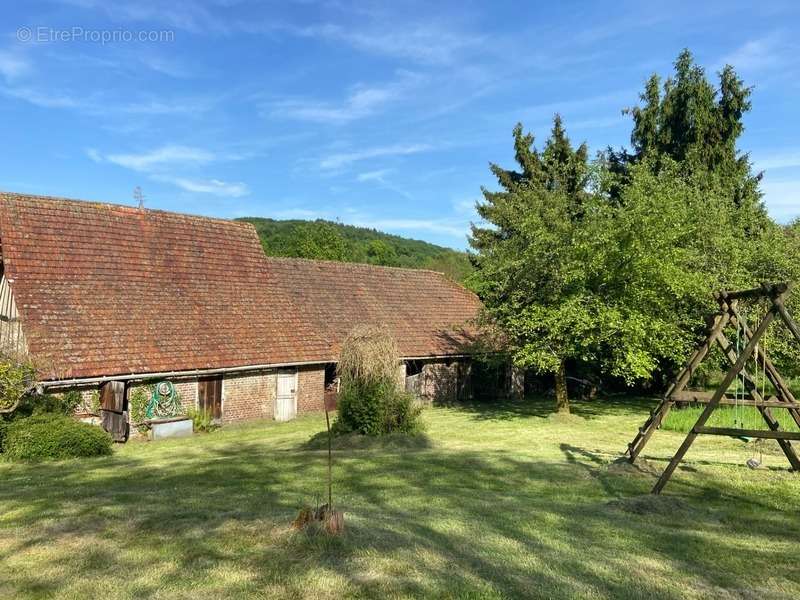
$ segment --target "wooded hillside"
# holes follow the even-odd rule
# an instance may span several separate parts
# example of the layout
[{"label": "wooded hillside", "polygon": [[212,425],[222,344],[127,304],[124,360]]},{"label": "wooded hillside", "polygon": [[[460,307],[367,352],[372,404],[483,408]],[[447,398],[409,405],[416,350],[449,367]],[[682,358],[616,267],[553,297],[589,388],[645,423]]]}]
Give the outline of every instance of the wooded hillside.
[{"label": "wooded hillside", "polygon": [[304,220],[277,220],[268,218],[244,217],[236,220],[252,223],[257,230],[266,254],[270,256],[292,257],[365,263],[379,265],[429,269],[442,272],[456,281],[463,281],[472,270],[466,253],[422,241],[385,233],[372,229],[323,220],[308,221]]}]

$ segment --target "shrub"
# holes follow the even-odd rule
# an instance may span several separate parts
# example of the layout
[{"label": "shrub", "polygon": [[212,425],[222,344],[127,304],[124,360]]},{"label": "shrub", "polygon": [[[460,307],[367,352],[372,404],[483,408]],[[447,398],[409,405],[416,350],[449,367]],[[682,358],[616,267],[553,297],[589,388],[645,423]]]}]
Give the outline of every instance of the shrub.
[{"label": "shrub", "polygon": [[4,413],[13,411],[22,398],[35,382],[36,370],[34,364],[26,355],[12,352],[0,351],[0,412]]},{"label": "shrub", "polygon": [[90,408],[92,413],[96,415],[100,415],[101,405],[101,398],[99,390],[94,390],[91,395],[90,402]]},{"label": "shrub", "polygon": [[379,435],[383,432],[385,398],[391,391],[384,382],[367,382],[363,383],[350,382],[342,385],[337,402],[338,415],[333,428],[335,434],[355,432],[366,435]]},{"label": "shrub", "polygon": [[393,432],[414,433],[421,431],[419,416],[422,408],[416,405],[412,396],[399,389],[397,379],[398,367],[400,363],[398,350],[394,341],[381,327],[361,327],[354,329],[347,337],[343,343],[337,371],[341,379],[337,419],[333,427],[334,434],[355,433],[376,436]]},{"label": "shrub", "polygon": [[193,430],[196,432],[205,432],[207,433],[213,431],[219,427],[214,421],[210,412],[206,410],[188,409],[187,412],[187,416],[193,420]]},{"label": "shrub", "polygon": [[3,446],[4,453],[11,459],[36,461],[41,460],[99,456],[112,454],[112,441],[110,435],[97,426],[79,422],[73,418],[58,413],[43,413],[10,422],[6,425]]},{"label": "shrub", "polygon": [[144,422],[148,419],[146,414],[149,401],[147,392],[144,387],[136,387],[131,391],[129,398],[130,416],[132,422],[140,433],[144,433],[148,430],[148,426]]}]

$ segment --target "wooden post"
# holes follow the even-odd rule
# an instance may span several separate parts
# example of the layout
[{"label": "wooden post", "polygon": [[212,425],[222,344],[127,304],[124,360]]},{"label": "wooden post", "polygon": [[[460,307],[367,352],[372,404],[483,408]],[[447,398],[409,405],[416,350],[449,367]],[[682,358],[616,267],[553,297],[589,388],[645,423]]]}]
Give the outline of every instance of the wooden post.
[{"label": "wooden post", "polygon": [[735,378],[737,377],[755,350],[756,346],[771,322],[774,320],[776,311],[773,307],[766,314],[759,325],[754,335],[725,377],[709,403],[699,417],[696,423],[671,460],[652,490],[652,494],[659,494],[671,477],[674,471],[698,435],[697,428],[704,426]]},{"label": "wooden post", "polygon": [[731,316],[728,310],[728,302],[720,301],[721,308],[725,311],[714,316],[711,325],[708,330],[706,338],[691,356],[687,364],[678,374],[670,385],[661,402],[641,428],[634,439],[628,446],[629,462],[634,463],[637,458],[648,442],[655,430],[659,428],[674,404],[672,398],[677,394],[683,392],[695,371],[705,358],[718,337],[729,323]]},{"label": "wooden post", "polygon": [[[757,409],[764,419],[771,431],[776,432],[780,431],[780,424],[774,417],[768,407],[764,405],[765,400],[761,395],[755,380],[749,375],[745,369],[740,372],[743,376],[744,383],[753,399],[752,405],[756,406]],[[795,451],[788,438],[775,438],[783,451],[793,470],[800,470],[800,460]],[[725,356],[732,365],[736,363],[736,355],[729,341],[725,338],[724,334],[720,334],[719,340],[720,346]],[[791,404],[785,407],[790,408]],[[747,435],[743,433],[740,435]]]}]

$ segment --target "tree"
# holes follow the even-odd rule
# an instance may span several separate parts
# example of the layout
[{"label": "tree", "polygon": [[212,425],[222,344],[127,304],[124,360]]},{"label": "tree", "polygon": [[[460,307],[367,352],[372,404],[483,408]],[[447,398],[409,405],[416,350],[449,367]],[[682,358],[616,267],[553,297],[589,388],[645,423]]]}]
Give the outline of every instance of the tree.
[{"label": "tree", "polygon": [[351,250],[346,240],[333,225],[322,221],[307,223],[297,227],[295,244],[296,250],[296,256],[304,258],[339,261],[347,261],[351,259]]},{"label": "tree", "polygon": [[368,242],[366,252],[369,263],[386,266],[398,266],[398,256],[396,250],[383,240],[375,239]]},{"label": "tree", "polygon": [[473,259],[476,270],[471,284],[483,300],[487,316],[508,335],[514,361],[516,365],[554,374],[558,410],[570,410],[566,382],[567,364],[569,360],[586,359],[588,344],[575,332],[591,321],[591,307],[585,303],[585,274],[574,243],[583,225],[585,204],[589,196],[585,190],[589,172],[585,144],[574,150],[565,132],[560,116],[556,115],[550,137],[541,153],[533,147],[534,138],[518,124],[513,131],[516,160],[521,171],[507,170],[495,164],[490,166],[502,189],[496,192],[483,189],[484,202],[477,205],[477,210],[488,226],[473,225],[470,244],[475,251]]},{"label": "tree", "polygon": [[751,108],[751,88],[746,87],[731,65],[726,65],[718,74],[719,84],[717,88],[707,79],[704,69],[695,63],[692,54],[685,48],[674,62],[674,75],[665,81],[662,89],[660,77],[653,73],[639,98],[643,104],[623,110],[633,118],[631,141],[633,151],[608,152],[609,164],[623,172],[625,166],[636,164],[647,159],[651,167],[657,170],[663,167],[665,159],[677,163],[684,175],[705,175],[695,181],[705,189],[719,188],[735,205],[757,210],[761,208],[758,186],[762,174],[753,174],[748,156],[737,151],[737,142],[744,130],[743,117]]}]

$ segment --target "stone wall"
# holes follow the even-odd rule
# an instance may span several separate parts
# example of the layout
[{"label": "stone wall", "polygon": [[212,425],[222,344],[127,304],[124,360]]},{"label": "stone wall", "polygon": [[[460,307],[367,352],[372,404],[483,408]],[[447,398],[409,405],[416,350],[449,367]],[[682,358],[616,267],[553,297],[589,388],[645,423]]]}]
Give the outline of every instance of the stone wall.
[{"label": "stone wall", "polygon": [[471,364],[467,361],[460,360],[447,362],[443,361],[431,361],[423,365],[418,385],[419,395],[423,400],[433,403],[449,403],[471,398],[472,394],[471,377]]}]

